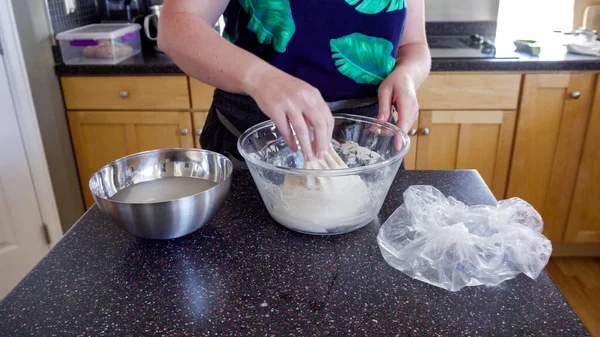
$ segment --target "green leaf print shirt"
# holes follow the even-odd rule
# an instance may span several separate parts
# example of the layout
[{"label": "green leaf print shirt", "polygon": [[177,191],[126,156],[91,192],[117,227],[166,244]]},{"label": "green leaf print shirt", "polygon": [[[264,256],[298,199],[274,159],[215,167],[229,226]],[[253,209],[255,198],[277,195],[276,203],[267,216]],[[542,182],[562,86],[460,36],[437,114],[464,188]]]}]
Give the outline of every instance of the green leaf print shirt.
[{"label": "green leaf print shirt", "polygon": [[231,0],[224,13],[226,25],[224,32],[225,38],[282,70],[309,83],[319,89],[327,102],[376,95],[378,86],[394,68],[396,55],[406,17],[406,0]]}]

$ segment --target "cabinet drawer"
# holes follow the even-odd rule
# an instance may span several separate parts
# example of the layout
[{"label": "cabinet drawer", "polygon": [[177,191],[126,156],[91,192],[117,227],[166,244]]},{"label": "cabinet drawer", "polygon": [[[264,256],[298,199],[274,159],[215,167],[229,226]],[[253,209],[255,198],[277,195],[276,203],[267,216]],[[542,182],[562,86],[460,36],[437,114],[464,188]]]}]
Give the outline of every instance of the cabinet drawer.
[{"label": "cabinet drawer", "polygon": [[517,109],[521,80],[521,74],[432,74],[428,78],[418,90],[418,100],[421,109],[487,109],[498,110],[505,109],[512,110]]},{"label": "cabinet drawer", "polygon": [[62,77],[61,80],[66,107],[70,110],[111,110],[126,109],[130,110],[143,109],[149,110],[170,109],[190,109],[187,76],[101,76],[99,77]]},{"label": "cabinet drawer", "polygon": [[190,78],[190,89],[192,100],[192,108],[195,110],[208,111],[212,103],[215,88],[209,85],[197,80],[193,78]]}]

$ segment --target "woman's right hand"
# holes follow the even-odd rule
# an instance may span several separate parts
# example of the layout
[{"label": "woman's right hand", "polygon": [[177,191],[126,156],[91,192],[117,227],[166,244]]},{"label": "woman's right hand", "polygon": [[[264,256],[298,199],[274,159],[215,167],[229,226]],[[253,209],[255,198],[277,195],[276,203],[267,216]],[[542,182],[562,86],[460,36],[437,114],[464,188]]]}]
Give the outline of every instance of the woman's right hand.
[{"label": "woman's right hand", "polygon": [[[294,151],[298,151],[290,125],[291,124],[300,144],[304,156],[309,162],[315,157],[322,159],[329,146],[334,126],[334,118],[328,106],[320,94],[319,90],[305,82],[278,69],[273,68],[253,76],[247,93],[256,101],[259,107],[268,117],[272,119],[288,145]],[[314,143],[311,145],[310,128],[314,134]]]}]

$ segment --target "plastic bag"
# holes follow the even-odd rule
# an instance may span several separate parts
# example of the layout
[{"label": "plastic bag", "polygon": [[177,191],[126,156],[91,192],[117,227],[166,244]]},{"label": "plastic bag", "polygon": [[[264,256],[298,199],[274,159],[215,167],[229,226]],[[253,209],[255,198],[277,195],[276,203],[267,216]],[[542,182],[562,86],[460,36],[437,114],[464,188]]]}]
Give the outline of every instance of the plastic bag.
[{"label": "plastic bag", "polygon": [[495,286],[522,273],[535,280],[548,262],[552,249],[550,241],[542,235],[543,221],[538,212],[526,202],[518,198],[514,198],[498,202],[497,206],[467,206],[452,197],[447,198],[438,190],[431,186],[411,186],[404,193],[404,204],[395,211],[380,229],[377,239],[384,258],[388,264],[415,279],[452,291],[457,291],[464,287],[482,285]]}]

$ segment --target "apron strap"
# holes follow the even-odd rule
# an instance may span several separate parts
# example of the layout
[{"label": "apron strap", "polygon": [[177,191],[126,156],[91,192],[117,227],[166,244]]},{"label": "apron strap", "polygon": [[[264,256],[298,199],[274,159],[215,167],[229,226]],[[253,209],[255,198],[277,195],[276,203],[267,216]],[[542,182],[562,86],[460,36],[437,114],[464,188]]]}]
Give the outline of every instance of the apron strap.
[{"label": "apron strap", "polygon": [[218,109],[215,109],[218,118],[225,128],[237,138],[239,138],[242,134],[225,116],[221,113],[220,113]]},{"label": "apron strap", "polygon": [[[226,129],[238,139],[242,134],[223,114],[219,112],[219,110],[215,108],[215,111],[219,120]],[[227,156],[231,161],[233,165],[234,169],[246,169],[248,168],[246,163],[234,157],[231,153],[227,153]]]},{"label": "apron strap", "polygon": [[352,109],[361,108],[367,106],[372,105],[378,102],[378,97],[366,97],[364,98],[352,99],[330,102],[326,102],[332,112],[339,111],[337,110]]}]

